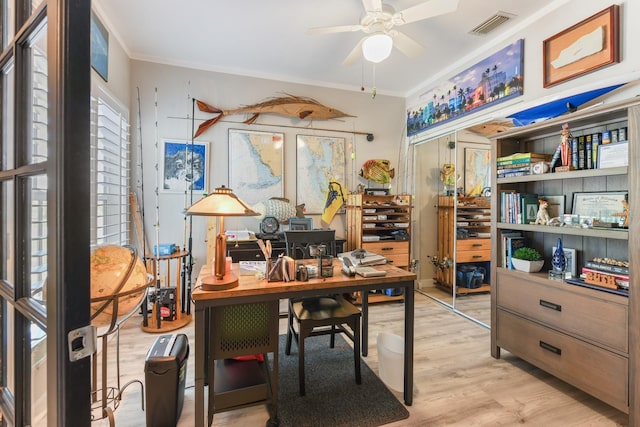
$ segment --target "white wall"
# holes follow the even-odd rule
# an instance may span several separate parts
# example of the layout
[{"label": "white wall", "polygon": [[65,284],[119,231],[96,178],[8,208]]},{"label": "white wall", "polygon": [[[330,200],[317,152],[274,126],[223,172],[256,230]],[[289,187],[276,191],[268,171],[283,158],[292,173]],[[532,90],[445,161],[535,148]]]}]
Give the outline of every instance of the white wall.
[{"label": "white wall", "polygon": [[[503,117],[546,102],[583,92],[612,85],[636,80],[640,78],[640,51],[633,44],[633,40],[640,40],[640,2],[636,0],[623,1],[619,0],[559,0],[557,9],[502,39],[488,43],[486,51],[480,52],[462,64],[456,64],[440,73],[441,77],[425,83],[423,87],[411,93],[407,98],[406,109],[425,102],[418,96],[435,86],[441,81],[453,76],[519,39],[524,38],[524,95],[517,98],[466,116],[458,120],[434,127],[411,138],[411,143],[435,138],[472,125]],[[620,62],[599,70],[548,88],[543,87],[542,45],[544,40],[612,5],[620,4]],[[633,87],[627,90],[620,90],[610,96],[611,101],[630,97],[640,93],[639,87]]]},{"label": "white wall", "polygon": [[[155,148],[156,134],[160,145],[163,138],[190,140],[192,122],[184,118],[193,114],[189,96],[223,109],[231,109],[264,101],[269,98],[290,94],[311,97],[323,104],[357,117],[338,120],[312,122],[273,115],[264,115],[259,118],[258,123],[285,126],[309,126],[346,132],[317,131],[304,129],[220,122],[200,136],[197,140],[209,142],[211,172],[208,182],[209,190],[228,184],[228,132],[229,128],[284,132],[284,196],[296,204],[305,202],[296,198],[296,134],[304,134],[345,137],[348,153],[352,144],[356,154],[355,160],[347,159],[347,188],[352,191],[362,180],[355,176],[366,159],[381,158],[390,159],[398,174],[398,152],[404,133],[404,98],[378,95],[374,100],[369,94],[196,70],[141,61],[131,61],[130,97],[132,124],[132,138],[137,156],[139,145],[137,94],[136,88],[140,88],[143,155],[145,224],[150,245],[156,243],[154,227],[156,198],[154,193],[156,186],[155,165],[158,158]],[[175,243],[182,246],[184,239],[184,194],[159,193],[159,239],[161,243]],[[206,233],[206,218],[193,217],[193,251],[198,263],[203,263],[206,252],[204,240]],[[230,218],[225,221],[225,229],[249,229],[258,232],[259,222],[254,218]],[[345,236],[344,214],[335,218],[330,226],[336,230],[337,236]],[[211,114],[198,112],[196,107],[196,128],[202,119],[212,118]],[[353,135],[353,131],[373,133],[375,139],[369,143],[364,135]],[[235,115],[224,119],[236,121],[246,120],[246,115]],[[314,219],[314,226],[321,227],[320,216],[310,214]],[[155,124],[156,109],[154,105],[157,87],[157,130]],[[194,201],[199,199],[202,194],[194,194]]]}]

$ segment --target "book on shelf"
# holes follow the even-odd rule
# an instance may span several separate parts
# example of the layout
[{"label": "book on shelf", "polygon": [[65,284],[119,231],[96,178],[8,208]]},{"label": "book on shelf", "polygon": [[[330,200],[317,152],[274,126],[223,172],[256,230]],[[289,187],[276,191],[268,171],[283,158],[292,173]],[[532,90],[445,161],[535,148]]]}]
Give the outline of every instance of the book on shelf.
[{"label": "book on shelf", "polygon": [[629,276],[610,273],[583,267],[581,277],[589,284],[615,289],[620,288],[625,289],[629,289]]},{"label": "book on shelf", "polygon": [[501,230],[500,234],[502,243],[501,248],[501,265],[505,268],[509,269],[513,269],[513,268],[509,254],[512,254],[514,252],[514,248],[509,249],[509,246],[514,245],[516,246],[520,243],[513,243],[517,240],[525,239],[520,231],[512,230]]},{"label": "book on shelf", "polygon": [[595,261],[585,261],[585,267],[596,270],[612,273],[624,275],[628,275],[629,271],[628,267],[621,266]]},{"label": "book on shelf", "polygon": [[523,194],[521,197],[521,203],[522,207],[521,211],[522,219],[521,223],[525,224],[529,224],[536,221],[536,219],[539,207],[539,198],[537,194]]},{"label": "book on shelf", "polygon": [[526,246],[526,241],[524,236],[506,236],[507,261],[506,265],[508,269],[514,269],[512,261],[513,255],[517,249],[521,248]]},{"label": "book on shelf", "polygon": [[513,171],[529,170],[531,166],[531,162],[528,161],[520,163],[507,165],[498,165],[497,168],[498,174],[502,171],[506,172]]},{"label": "book on shelf", "polygon": [[510,155],[498,157],[496,161],[498,165],[513,164],[510,162],[519,161],[532,161],[530,162],[549,160],[551,155],[540,153],[533,153],[529,152],[525,153],[518,153],[514,153]]},{"label": "book on shelf", "polygon": [[522,176],[526,176],[531,174],[531,173],[528,167],[527,170],[522,171],[508,172],[504,173],[498,172],[497,177],[500,178],[505,178]]}]

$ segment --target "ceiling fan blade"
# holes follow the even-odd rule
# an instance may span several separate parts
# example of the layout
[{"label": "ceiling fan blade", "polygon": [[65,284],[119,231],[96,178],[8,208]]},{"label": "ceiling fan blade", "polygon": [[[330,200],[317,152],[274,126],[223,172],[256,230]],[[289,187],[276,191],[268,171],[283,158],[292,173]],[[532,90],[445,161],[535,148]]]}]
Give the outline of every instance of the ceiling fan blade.
[{"label": "ceiling fan blade", "polygon": [[359,24],[355,25],[332,26],[328,27],[319,27],[311,28],[306,31],[307,34],[312,35],[325,34],[347,32],[352,32],[359,31],[363,29],[362,25]]},{"label": "ceiling fan blade", "polygon": [[343,62],[343,65],[352,65],[359,61],[362,57],[362,44],[364,41],[366,37],[363,37],[352,50]]},{"label": "ceiling fan blade", "polygon": [[362,0],[363,5],[366,12],[382,11],[382,1],[380,0]]},{"label": "ceiling fan blade", "polygon": [[421,54],[424,50],[423,46],[418,43],[414,40],[403,33],[394,30],[391,34],[393,38],[394,46],[404,54],[410,58],[414,58]]},{"label": "ceiling fan blade", "polygon": [[408,8],[398,12],[393,15],[392,20],[395,25],[402,25],[444,14],[454,12],[458,6],[458,0],[430,0]]}]

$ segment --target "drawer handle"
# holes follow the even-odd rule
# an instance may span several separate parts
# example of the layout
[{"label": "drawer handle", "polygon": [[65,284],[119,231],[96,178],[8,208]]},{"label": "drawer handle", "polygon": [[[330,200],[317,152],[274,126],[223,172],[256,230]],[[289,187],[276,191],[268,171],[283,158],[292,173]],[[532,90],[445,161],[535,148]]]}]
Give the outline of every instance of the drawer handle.
[{"label": "drawer handle", "polygon": [[474,247],[480,247],[483,245],[479,243],[475,243],[471,245]]},{"label": "drawer handle", "polygon": [[540,347],[555,354],[560,355],[561,355],[562,351],[560,348],[554,346],[544,342],[545,341],[539,341],[539,343]]},{"label": "drawer handle", "polygon": [[481,258],[484,256],[482,255],[473,255],[472,258]]},{"label": "drawer handle", "polygon": [[562,307],[561,305],[550,302],[543,300],[539,300],[539,304],[544,307],[546,308],[553,309],[553,310],[561,312],[562,311]]},{"label": "drawer handle", "polygon": [[385,247],[380,250],[384,251],[391,251],[395,248],[391,247]]}]

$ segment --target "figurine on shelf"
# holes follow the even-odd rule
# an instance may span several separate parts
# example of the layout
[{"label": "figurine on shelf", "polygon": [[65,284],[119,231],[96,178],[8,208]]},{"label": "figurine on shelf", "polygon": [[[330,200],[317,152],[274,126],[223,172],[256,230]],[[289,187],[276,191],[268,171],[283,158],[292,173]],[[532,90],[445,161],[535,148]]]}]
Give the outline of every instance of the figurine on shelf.
[{"label": "figurine on shelf", "polygon": [[623,211],[618,213],[613,213],[612,216],[619,217],[620,217],[621,227],[628,228],[629,224],[629,211],[628,194],[625,194],[624,198],[621,202],[623,207]]},{"label": "figurine on shelf", "polygon": [[535,222],[532,224],[539,225],[548,225],[550,221],[550,217],[548,213],[548,201],[543,199],[539,199],[539,208],[537,213]]},{"label": "figurine on shelf", "polygon": [[566,123],[562,126],[561,139],[560,149],[561,155],[561,161],[563,166],[568,166],[571,162],[571,140],[572,136],[570,132],[568,123]]}]

